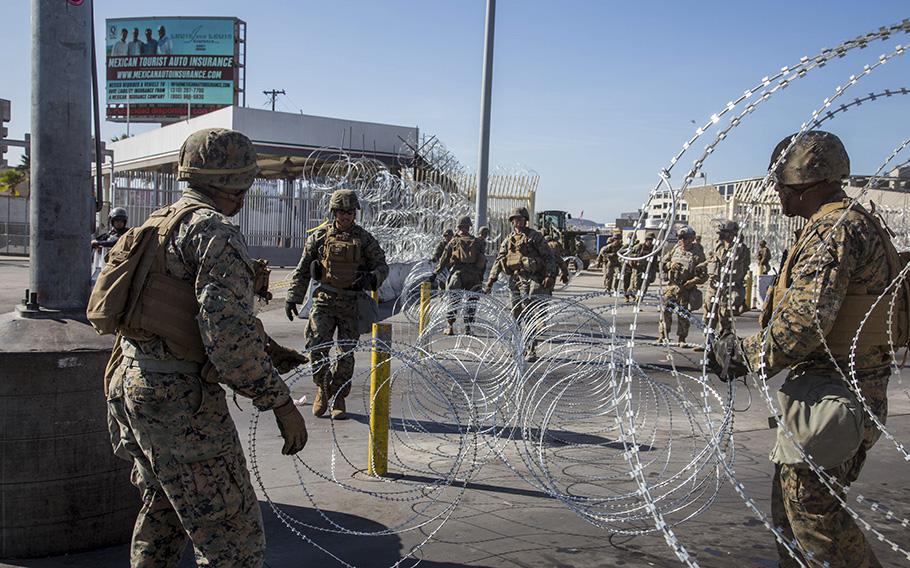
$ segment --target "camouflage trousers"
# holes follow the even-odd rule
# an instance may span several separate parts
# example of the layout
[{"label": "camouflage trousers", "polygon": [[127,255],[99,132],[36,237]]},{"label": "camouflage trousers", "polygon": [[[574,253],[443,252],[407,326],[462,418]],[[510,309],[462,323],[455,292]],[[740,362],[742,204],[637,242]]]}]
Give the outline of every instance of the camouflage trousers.
[{"label": "camouflage trousers", "polygon": [[[733,333],[733,316],[742,313],[745,306],[745,289],[743,285],[732,284],[732,287],[725,287],[723,292],[719,295],[717,309],[711,321],[714,329],[719,329],[718,334]],[[704,306],[705,314],[705,322],[708,322],[711,311],[711,303],[717,293],[717,288],[709,288],[705,297],[705,302]]]},{"label": "camouflage trousers", "polygon": [[[701,303],[701,292],[696,288],[689,290],[681,289],[678,293],[669,295],[665,294],[664,299],[666,302],[673,301],[680,307],[691,312],[697,310]],[[659,322],[660,338],[668,340],[672,326],[672,320],[674,312],[672,307],[668,305],[663,311],[661,321]],[[690,320],[682,314],[677,314],[677,320],[678,324],[677,335],[680,342],[684,342],[687,338],[690,327]]]},{"label": "camouflage trousers", "polygon": [[527,317],[526,312],[533,308],[536,302],[534,296],[543,297],[548,297],[552,295],[550,290],[543,287],[539,281],[527,276],[522,275],[518,275],[509,280],[510,303],[512,316],[517,320],[523,317]]},{"label": "camouflage trousers", "polygon": [[[314,383],[320,387],[328,389],[333,396],[340,389],[344,389],[342,396],[346,396],[350,391],[355,362],[352,351],[355,343],[359,338],[357,303],[356,298],[325,291],[315,291],[313,304],[309,317],[306,335],[306,346],[311,349],[311,360]],[[339,355],[332,370],[328,356],[337,332]]]},{"label": "camouflage trousers", "polygon": [[[450,277],[447,284],[447,289],[452,290],[465,290],[475,292],[481,291],[483,280],[483,274],[472,274],[461,271],[454,271]],[[469,296],[465,301],[464,321],[467,326],[473,324],[478,298],[475,296]],[[457,313],[461,302],[458,300],[451,300],[450,306],[447,311],[446,318],[447,322],[451,325],[456,321]]]},{"label": "camouflage trousers", "polygon": [[[773,481],[771,503],[773,523],[781,529],[788,540],[797,540],[800,558],[805,566],[821,566],[826,564],[831,568],[868,568],[881,566],[860,529],[848,513],[814,472],[806,467],[777,464]],[[881,433],[870,419],[866,419],[864,442],[852,458],[839,466],[825,471],[840,485],[839,496],[844,499],[844,489],[858,479],[868,452]],[[863,395],[872,411],[884,423],[887,417],[887,389],[889,369],[884,369],[864,379],[859,377]],[[779,566],[788,568],[799,566],[784,546],[778,543]],[[811,562],[806,556],[809,552],[812,556]]]},{"label": "camouflage trousers", "polygon": [[604,273],[604,287],[606,291],[611,292],[614,290],[616,282],[615,282],[619,266],[609,262],[605,265],[603,273]]},{"label": "camouflage trousers", "polygon": [[648,285],[654,281],[656,273],[652,272],[646,280],[647,271],[644,269],[635,269],[631,280],[634,281],[634,288],[628,287],[626,294],[634,296],[637,295],[640,289],[643,296],[647,291]]},{"label": "camouflage trousers", "polygon": [[622,289],[624,294],[628,296],[631,286],[633,271],[631,267],[627,262],[623,267],[621,276],[622,280]]},{"label": "camouflage trousers", "polygon": [[177,566],[188,536],[194,547],[197,566],[261,567],[263,563],[265,544],[261,514],[255,492],[251,484],[240,442],[228,410],[224,391],[220,385],[206,383],[198,376],[173,373],[149,373],[134,367],[120,367],[111,383],[108,398],[109,420],[115,454],[133,462],[132,481],[140,490],[143,503],[134,526],[129,563],[133,568]]}]

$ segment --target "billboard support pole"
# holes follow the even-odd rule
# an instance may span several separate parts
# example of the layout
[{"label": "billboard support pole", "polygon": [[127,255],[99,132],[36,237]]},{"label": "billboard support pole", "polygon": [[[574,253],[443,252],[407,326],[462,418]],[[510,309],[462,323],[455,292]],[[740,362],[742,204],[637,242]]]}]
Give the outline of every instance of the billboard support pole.
[{"label": "billboard support pole", "polygon": [[126,133],[127,137],[130,137],[130,103],[131,93],[127,93],[127,97],[126,112],[127,110],[126,119]]}]

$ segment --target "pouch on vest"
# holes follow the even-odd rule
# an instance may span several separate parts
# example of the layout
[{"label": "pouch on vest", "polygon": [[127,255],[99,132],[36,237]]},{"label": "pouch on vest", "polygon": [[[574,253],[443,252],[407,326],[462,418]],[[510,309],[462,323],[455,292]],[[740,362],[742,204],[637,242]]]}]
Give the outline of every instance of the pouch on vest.
[{"label": "pouch on vest", "polygon": [[[811,457],[811,461],[824,469],[836,467],[853,457],[864,438],[864,411],[851,390],[840,376],[804,374],[795,379],[786,381],[777,394],[782,416],[781,421],[784,428],[778,428],[777,442],[770,455],[770,460],[774,463],[808,467],[805,457],[797,448],[794,441]],[[792,435],[792,439],[785,434],[788,430]]]},{"label": "pouch on vest", "polygon": [[348,237],[344,234],[329,234],[324,244],[323,261],[323,282],[340,289],[347,289],[351,287],[356,277],[356,273],[361,263],[361,246],[359,240]]},{"label": "pouch on vest", "polygon": [[458,237],[453,247],[452,257],[455,262],[463,264],[473,264],[477,262],[477,258],[476,249],[474,245],[475,239],[471,237]]}]

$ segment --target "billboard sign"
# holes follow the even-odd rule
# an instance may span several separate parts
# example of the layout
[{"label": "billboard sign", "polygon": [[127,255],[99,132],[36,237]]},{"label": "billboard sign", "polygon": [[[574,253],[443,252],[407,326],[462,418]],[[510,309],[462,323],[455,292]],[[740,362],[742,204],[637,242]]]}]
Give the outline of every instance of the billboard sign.
[{"label": "billboard sign", "polygon": [[165,122],[183,119],[237,103],[238,93],[243,88],[238,83],[243,62],[238,60],[241,25],[245,36],[245,24],[235,18],[153,18],[121,18],[105,20],[107,118],[114,121]]}]

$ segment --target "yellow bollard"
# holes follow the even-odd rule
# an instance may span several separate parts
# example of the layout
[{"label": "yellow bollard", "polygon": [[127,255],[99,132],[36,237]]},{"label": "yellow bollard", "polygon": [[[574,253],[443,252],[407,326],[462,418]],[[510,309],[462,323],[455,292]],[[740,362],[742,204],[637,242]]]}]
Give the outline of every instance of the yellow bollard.
[{"label": "yellow bollard", "polygon": [[371,297],[378,305],[379,301],[379,295],[378,290],[374,290],[370,292]]},{"label": "yellow bollard", "polygon": [[368,462],[368,474],[372,476],[386,476],[388,469],[388,439],[390,416],[390,355],[387,350],[392,338],[392,329],[390,324],[373,324],[373,335],[374,343],[371,362],[370,415],[369,419]]},{"label": "yellow bollard", "polygon": [[419,328],[418,330],[419,334],[423,334],[427,323],[431,294],[431,282],[422,282],[420,290],[419,323]]},{"label": "yellow bollard", "polygon": [[753,279],[752,272],[748,271],[744,281],[745,293],[745,303],[746,311],[753,309],[752,294],[753,283]]}]

